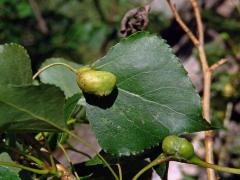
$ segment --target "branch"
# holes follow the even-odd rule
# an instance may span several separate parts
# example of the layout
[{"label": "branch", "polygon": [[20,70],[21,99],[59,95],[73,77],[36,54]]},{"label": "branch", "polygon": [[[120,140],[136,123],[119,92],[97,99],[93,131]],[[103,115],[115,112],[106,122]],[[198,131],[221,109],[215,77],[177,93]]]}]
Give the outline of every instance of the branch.
[{"label": "branch", "polygon": [[[196,0],[190,0],[194,13],[196,21],[198,33],[198,38],[193,34],[183,21],[179,15],[174,4],[173,4],[172,0],[167,0],[168,3],[174,15],[176,20],[180,26],[186,33],[193,43],[197,49],[199,54],[199,57],[201,65],[204,78],[203,84],[204,84],[203,96],[202,101],[203,117],[210,123],[211,123],[210,112],[210,100],[211,80],[212,72],[209,67],[206,56],[204,46],[204,34],[203,25],[202,23],[200,11],[197,3]],[[212,131],[206,131],[205,134],[205,152],[206,161],[213,164],[213,135]],[[214,180],[216,179],[215,174],[213,170],[208,168],[207,171],[208,180]],[[213,69],[216,67],[215,65]]]},{"label": "branch", "polygon": [[[211,131],[206,131],[205,134],[205,142],[204,140],[205,146],[205,156],[206,162],[213,164],[214,160],[213,155],[213,132]],[[207,176],[208,180],[215,180],[217,179],[215,173],[213,169],[209,168],[207,168]]]},{"label": "branch", "polygon": [[86,153],[76,149],[69,143],[67,143],[67,147],[65,149],[78,153],[90,159],[93,158],[91,156]]},{"label": "branch", "polygon": [[222,59],[220,60],[214,64],[209,68],[209,71],[213,72],[217,69],[222,65],[226,63],[227,61],[227,59]]},{"label": "branch", "polygon": [[[195,16],[196,23],[197,25],[199,46],[197,46],[198,51],[203,73],[204,79],[204,84],[203,99],[202,103],[203,113],[204,118],[210,123],[211,123],[210,111],[211,83],[211,79],[212,73],[213,72],[209,71],[209,67],[206,56],[204,46],[204,31],[200,12],[199,7],[196,1],[197,0],[190,0]],[[213,164],[214,164],[213,149],[213,135],[212,131],[206,131],[205,134],[205,157],[207,162]],[[216,178],[215,173],[213,169],[208,168],[207,170],[207,174],[208,180],[215,180]]]},{"label": "branch", "polygon": [[103,12],[101,7],[100,0],[93,0],[94,5],[100,17],[101,21],[108,23],[108,22]]},{"label": "branch", "polygon": [[199,57],[201,63],[203,74],[203,75],[207,73],[205,72],[207,72],[209,68],[208,63],[206,57],[204,46],[204,44],[200,44],[197,48],[198,49]]},{"label": "branch", "polygon": [[196,1],[192,0],[191,1],[194,11],[197,23],[199,35],[198,40],[196,37],[183,21],[178,12],[172,0],[167,0],[168,3],[173,13],[176,20],[180,26],[191,40],[196,48],[198,48],[200,59],[203,71],[206,71],[208,68],[205,52],[203,44],[203,35],[204,37],[203,29],[200,12],[197,4]]},{"label": "branch", "polygon": [[190,0],[195,16],[195,18],[197,25],[198,35],[198,39],[200,43],[200,44],[204,44],[204,30],[203,26],[200,12],[197,2],[194,0]]},{"label": "branch", "polygon": [[73,165],[68,154],[65,149],[61,143],[57,143],[57,144],[62,151],[70,165],[73,170],[75,175],[76,175],[76,179],[73,174],[66,169],[64,167],[62,164],[58,164],[56,165],[59,171],[60,169],[62,172],[62,179],[65,175],[65,177],[70,177],[74,179],[80,180],[80,179],[78,175],[75,170],[74,171]]},{"label": "branch", "polygon": [[43,34],[47,34],[48,32],[48,28],[46,23],[43,17],[42,16],[40,9],[36,1],[34,0],[29,0],[30,5],[32,9],[38,23],[39,28],[40,30]]},{"label": "branch", "polygon": [[205,53],[204,46],[204,30],[203,26],[200,12],[199,7],[196,1],[197,0],[190,0],[194,13],[197,26],[198,36],[198,42],[199,42],[198,46],[195,46],[198,48],[199,54],[200,59],[203,71],[207,71],[208,67],[208,65]]},{"label": "branch", "polygon": [[183,21],[178,12],[175,5],[174,5],[172,0],[167,0],[168,3],[171,9],[171,10],[173,13],[176,20],[180,26],[185,32],[191,40],[196,47],[200,46],[199,45],[199,42],[196,37],[192,32]]}]

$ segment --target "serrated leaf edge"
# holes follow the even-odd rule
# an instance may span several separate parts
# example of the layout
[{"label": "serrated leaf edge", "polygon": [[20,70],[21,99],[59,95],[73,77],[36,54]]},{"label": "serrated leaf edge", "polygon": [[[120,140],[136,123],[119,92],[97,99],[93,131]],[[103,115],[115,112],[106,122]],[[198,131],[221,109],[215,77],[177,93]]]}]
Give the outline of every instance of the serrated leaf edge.
[{"label": "serrated leaf edge", "polygon": [[[140,31],[140,32],[135,33],[126,38],[124,38],[119,42],[109,49],[108,53],[104,56],[96,61],[92,66],[97,69],[102,67],[106,64],[99,65],[101,66],[96,66],[96,63],[102,59],[103,59],[116,48],[121,44],[119,43],[124,43],[129,40],[134,40],[135,37],[139,38],[146,37],[155,37],[159,39],[165,46],[164,49],[169,52],[172,61],[173,60],[177,60],[174,62],[178,63],[176,65],[180,66],[182,71],[181,72],[185,75],[187,75],[187,79],[190,83],[196,94],[199,106],[199,111],[202,112],[201,100],[200,96],[198,92],[194,86],[188,75],[188,73],[181,62],[180,63],[180,59],[175,55],[173,51],[164,39],[160,37],[155,34],[152,34],[148,32],[144,31]],[[110,154],[113,156],[119,156],[117,157],[136,155],[142,153],[146,150],[148,150],[160,145],[161,142],[156,142],[158,143],[155,143],[151,146],[146,147],[142,150],[138,151],[134,151],[122,153],[112,153],[105,149],[103,149],[105,152]],[[211,127],[209,123],[206,120],[206,125],[207,123],[209,125],[209,129]],[[100,140],[98,140],[100,145],[101,144],[102,144]],[[113,60],[111,61],[110,60],[107,64],[111,62],[115,60]],[[179,135],[180,133],[178,134],[171,134],[174,135]],[[184,134],[186,133],[182,133],[180,134]],[[141,35],[141,37],[138,36]],[[187,132],[190,133],[192,132]]]}]

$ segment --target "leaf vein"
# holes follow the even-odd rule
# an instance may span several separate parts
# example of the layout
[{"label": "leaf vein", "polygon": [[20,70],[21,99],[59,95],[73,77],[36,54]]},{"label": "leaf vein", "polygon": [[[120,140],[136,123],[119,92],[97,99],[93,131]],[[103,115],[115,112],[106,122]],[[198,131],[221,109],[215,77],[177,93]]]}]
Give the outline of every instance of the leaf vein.
[{"label": "leaf vein", "polygon": [[168,106],[167,105],[152,101],[148,99],[146,99],[146,98],[141,96],[137,94],[132,93],[123,89],[119,89],[122,91],[126,93],[139,98],[143,100],[144,101],[148,102],[153,103],[166,108],[178,114],[180,114],[184,116],[186,116],[186,114],[184,114],[175,110],[172,108]]}]

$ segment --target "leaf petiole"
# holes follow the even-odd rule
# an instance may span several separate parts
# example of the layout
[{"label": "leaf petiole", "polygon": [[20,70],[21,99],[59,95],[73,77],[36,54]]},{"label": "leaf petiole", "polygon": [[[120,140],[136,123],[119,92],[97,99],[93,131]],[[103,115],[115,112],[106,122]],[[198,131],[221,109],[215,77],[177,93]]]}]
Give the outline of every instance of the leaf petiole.
[{"label": "leaf petiole", "polygon": [[68,130],[67,129],[56,126],[54,127],[56,127],[64,132],[68,134],[74,138],[82,144],[86,146],[88,148],[94,152],[98,153],[97,154],[97,155],[107,167],[116,180],[119,180],[119,177],[117,175],[106,160],[105,160],[103,156],[100,155],[94,148],[94,147],[83,140],[77,135]]},{"label": "leaf petiole", "polygon": [[117,165],[119,173],[119,180],[122,180],[122,169],[120,164],[118,163]]},{"label": "leaf petiole", "polygon": [[165,162],[169,161],[171,158],[170,156],[166,156],[166,155],[162,153],[163,154],[161,154],[155,159],[150,163],[142,169],[134,176],[132,180],[136,180],[145,172],[154,166],[158,165]]},{"label": "leaf petiole", "polygon": [[77,70],[69,65],[64,63],[53,63],[51,64],[50,64],[42,68],[36,73],[33,75],[32,80],[33,80],[40,74],[47,69],[54,66],[59,65],[64,66],[76,74],[77,72]]},{"label": "leaf petiole", "polygon": [[25,170],[38,174],[48,174],[52,171],[45,169],[41,169],[43,170],[37,169],[36,169],[22,165],[10,162],[6,162],[0,161],[0,166],[14,167]]},{"label": "leaf petiole", "polygon": [[45,167],[45,163],[41,160],[36,157],[21,151],[17,151],[17,150],[13,148],[8,146],[4,146],[0,145],[0,147],[5,148],[3,149],[9,150],[13,152],[18,154],[18,153],[24,156],[28,159],[33,161],[37,167],[38,166],[39,168],[43,168]]}]

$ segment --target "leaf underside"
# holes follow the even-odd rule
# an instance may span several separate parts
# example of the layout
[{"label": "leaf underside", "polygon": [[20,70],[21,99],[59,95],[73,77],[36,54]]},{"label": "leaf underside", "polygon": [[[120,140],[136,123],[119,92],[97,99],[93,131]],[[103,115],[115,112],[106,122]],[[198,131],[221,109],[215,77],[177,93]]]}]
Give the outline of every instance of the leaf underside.
[{"label": "leaf underside", "polygon": [[[40,81],[46,84],[52,84],[58,87],[63,90],[66,97],[67,99],[75,94],[81,93],[81,91],[76,82],[76,75],[71,71],[65,67],[58,65],[59,66],[54,66],[46,70],[40,74]],[[48,58],[41,66],[41,68],[46,66],[47,65],[55,63],[64,63],[69,65],[77,69],[81,67],[82,66],[76,63],[72,62],[71,62],[62,58]]]}]

